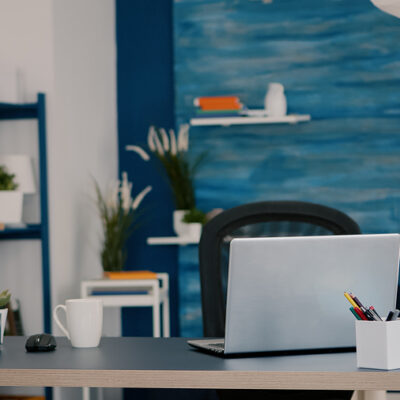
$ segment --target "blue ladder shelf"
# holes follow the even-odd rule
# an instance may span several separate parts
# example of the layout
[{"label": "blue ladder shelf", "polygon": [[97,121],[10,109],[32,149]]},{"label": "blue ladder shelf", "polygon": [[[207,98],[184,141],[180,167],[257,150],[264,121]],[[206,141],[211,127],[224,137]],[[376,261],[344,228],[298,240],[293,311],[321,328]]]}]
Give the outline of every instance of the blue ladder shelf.
[{"label": "blue ladder shelf", "polygon": [[38,121],[39,161],[40,197],[40,205],[41,223],[28,225],[22,228],[10,228],[0,231],[0,240],[29,239],[40,239],[42,250],[42,273],[43,295],[43,306],[44,328],[44,332],[51,332],[51,314],[50,291],[49,239],[48,220],[48,204],[47,181],[46,141],[45,94],[39,92],[36,103],[17,104],[9,103],[0,103],[0,120],[35,119]]},{"label": "blue ladder shelf", "polygon": [[[41,224],[30,224],[23,228],[10,228],[0,231],[0,240],[22,240],[37,239],[41,240],[42,266],[43,307],[44,332],[51,333],[51,308],[50,285],[50,268],[49,245],[48,212],[47,162],[46,151],[46,114],[45,94],[39,92],[36,103],[17,104],[7,103],[0,103],[0,120],[36,119],[38,121],[39,165],[40,193],[40,204]],[[51,388],[45,388],[46,399],[51,400],[53,396]]]},{"label": "blue ladder shelf", "polygon": [[24,104],[0,103],[0,119],[2,120],[25,119],[29,119],[38,118],[38,103]]},{"label": "blue ladder shelf", "polygon": [[4,230],[0,230],[0,240],[4,240],[27,239],[41,239],[41,224],[30,224],[23,228],[8,228]]}]

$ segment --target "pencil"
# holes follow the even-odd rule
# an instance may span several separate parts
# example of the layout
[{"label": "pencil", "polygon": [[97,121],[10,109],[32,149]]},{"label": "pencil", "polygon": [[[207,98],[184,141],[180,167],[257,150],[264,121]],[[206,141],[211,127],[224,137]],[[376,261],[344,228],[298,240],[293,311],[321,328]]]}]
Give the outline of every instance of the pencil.
[{"label": "pencil", "polygon": [[353,307],[350,307],[349,310],[353,313],[356,318],[356,319],[361,320],[361,318],[356,312]]},{"label": "pencil", "polygon": [[344,295],[346,298],[355,309],[359,307],[358,306],[347,292],[344,292]]}]

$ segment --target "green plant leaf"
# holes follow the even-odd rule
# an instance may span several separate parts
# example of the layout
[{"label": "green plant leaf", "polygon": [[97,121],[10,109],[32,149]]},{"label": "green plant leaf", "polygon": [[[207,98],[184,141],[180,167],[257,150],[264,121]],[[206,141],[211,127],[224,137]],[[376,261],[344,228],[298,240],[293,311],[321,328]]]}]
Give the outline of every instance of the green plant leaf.
[{"label": "green plant leaf", "polygon": [[113,206],[107,203],[96,181],[95,182],[95,187],[97,199],[97,205],[102,224],[103,236],[101,255],[101,261],[104,271],[119,271],[123,269],[127,258],[126,243],[132,232],[138,226],[135,222],[137,217],[137,211],[131,209],[129,212],[125,212],[122,206],[122,201],[119,195],[117,204]]},{"label": "green plant leaf", "polygon": [[2,165],[0,165],[0,190],[15,190],[18,188],[18,184],[17,184],[14,179],[16,174],[12,174],[8,173],[6,167]]},{"label": "green plant leaf", "polygon": [[11,296],[11,293],[7,290],[5,290],[0,293],[0,309],[2,309],[6,307],[10,300]]},{"label": "green plant leaf", "polygon": [[186,223],[198,223],[205,224],[206,220],[206,216],[204,212],[195,208],[193,208],[186,212],[182,220]]}]

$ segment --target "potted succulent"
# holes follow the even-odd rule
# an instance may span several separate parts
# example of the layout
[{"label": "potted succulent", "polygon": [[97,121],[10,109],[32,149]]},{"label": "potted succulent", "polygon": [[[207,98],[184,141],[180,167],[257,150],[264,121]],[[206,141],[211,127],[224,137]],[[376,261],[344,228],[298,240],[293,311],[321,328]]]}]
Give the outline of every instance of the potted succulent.
[{"label": "potted succulent", "polygon": [[18,185],[15,179],[15,174],[9,173],[7,169],[4,165],[0,165],[0,224],[14,223],[18,223],[22,222],[23,193],[22,191],[18,191]]},{"label": "potted succulent", "polygon": [[[194,215],[191,210],[196,210],[196,205],[194,187],[194,178],[198,167],[204,158],[204,153],[199,155],[196,160],[192,163],[188,160],[189,138],[189,125],[185,124],[180,126],[177,136],[171,128],[168,135],[164,128],[158,128],[151,126],[148,133],[148,145],[152,153],[157,157],[165,171],[173,196],[176,208],[173,217],[173,225],[175,232],[178,236],[192,236],[192,234],[198,236],[199,225],[191,227],[192,222],[198,224],[200,221],[193,221],[191,216],[198,214],[199,210]],[[185,221],[184,216],[190,212],[190,214]]]},{"label": "potted succulent", "polygon": [[7,306],[8,306],[11,296],[11,295],[8,290],[5,290],[0,293],[0,344],[2,344],[3,343],[5,327],[6,325],[8,310]]},{"label": "potted succulent", "polygon": [[202,226],[206,223],[206,214],[202,211],[196,208],[192,208],[184,214],[182,221],[188,225],[189,230],[188,235],[192,238],[196,240],[200,240],[202,230]]},{"label": "potted succulent", "polygon": [[97,198],[97,204],[102,223],[103,239],[101,253],[101,263],[104,271],[121,271],[125,265],[127,254],[125,246],[127,240],[132,232],[137,215],[137,210],[143,199],[152,190],[151,186],[148,186],[133,199],[131,196],[132,183],[128,181],[128,176],[126,172],[122,172],[122,181],[117,181],[115,186],[107,195],[103,195],[97,183],[95,183]]}]

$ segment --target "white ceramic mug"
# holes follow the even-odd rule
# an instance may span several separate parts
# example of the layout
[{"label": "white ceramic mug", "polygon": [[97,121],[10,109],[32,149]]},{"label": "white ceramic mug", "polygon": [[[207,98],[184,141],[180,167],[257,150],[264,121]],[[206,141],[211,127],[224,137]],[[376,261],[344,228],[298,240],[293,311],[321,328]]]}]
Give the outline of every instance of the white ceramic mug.
[{"label": "white ceramic mug", "polygon": [[[71,342],[72,346],[81,348],[96,347],[98,346],[102,335],[103,313],[103,305],[101,299],[70,299],[66,301],[65,305],[57,305],[53,312],[53,318],[57,324]],[[63,309],[66,313],[67,329],[60,321],[57,314],[59,309]]]}]

